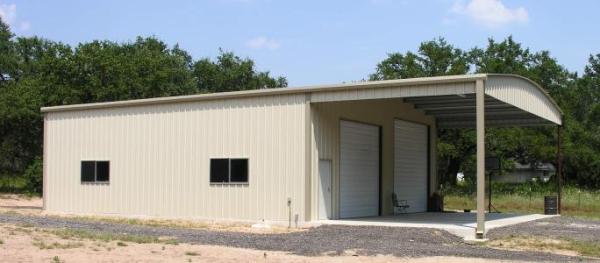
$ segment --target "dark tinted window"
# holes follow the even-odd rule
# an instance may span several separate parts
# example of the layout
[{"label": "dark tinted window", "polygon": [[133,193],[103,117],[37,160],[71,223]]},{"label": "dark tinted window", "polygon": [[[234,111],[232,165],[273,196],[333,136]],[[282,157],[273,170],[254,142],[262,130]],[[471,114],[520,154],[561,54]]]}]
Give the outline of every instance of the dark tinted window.
[{"label": "dark tinted window", "polygon": [[81,164],[81,182],[95,182],[95,162],[93,161],[82,161]]},{"label": "dark tinted window", "polygon": [[96,181],[101,182],[108,182],[109,180],[109,162],[107,161],[100,161],[96,162]]},{"label": "dark tinted window", "polygon": [[211,159],[210,162],[210,182],[213,183],[225,183],[229,182],[229,159]]},{"label": "dark tinted window", "polygon": [[248,159],[231,159],[230,161],[231,169],[230,178],[230,182],[236,182],[234,183],[244,182],[248,182]]}]

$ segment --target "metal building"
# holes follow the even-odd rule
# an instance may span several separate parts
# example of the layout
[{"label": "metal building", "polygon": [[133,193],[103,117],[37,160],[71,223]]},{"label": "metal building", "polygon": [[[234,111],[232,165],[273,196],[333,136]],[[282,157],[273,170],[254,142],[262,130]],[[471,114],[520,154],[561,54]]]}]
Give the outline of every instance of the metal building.
[{"label": "metal building", "polygon": [[388,215],[393,213],[392,193],[409,204],[408,212],[427,212],[431,196],[437,189],[435,141],[437,128],[473,128],[477,130],[478,232],[484,234],[484,127],[548,125],[561,125],[562,112],[546,92],[536,83],[517,75],[476,74],[467,75],[366,82],[336,85],[247,91],[49,107],[41,108],[44,116],[44,209],[56,212],[174,218],[189,218],[221,220],[287,222],[291,220],[301,223],[318,220]]}]

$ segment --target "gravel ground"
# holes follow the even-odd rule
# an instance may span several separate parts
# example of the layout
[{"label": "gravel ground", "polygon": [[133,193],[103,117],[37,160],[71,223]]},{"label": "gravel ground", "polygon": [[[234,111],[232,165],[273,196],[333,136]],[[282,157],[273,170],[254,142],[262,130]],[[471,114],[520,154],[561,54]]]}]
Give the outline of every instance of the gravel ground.
[{"label": "gravel ground", "polygon": [[552,238],[566,238],[579,241],[584,241],[600,243],[600,221],[584,220],[571,217],[567,217],[561,216],[524,223],[514,225],[490,230],[487,235],[489,239],[498,239],[513,235],[514,236],[521,236],[525,235],[532,236],[536,236]]},{"label": "gravel ground", "polygon": [[51,217],[44,217],[13,214],[0,214],[0,223],[21,224],[27,224],[43,228],[65,228],[117,233],[123,234],[172,237],[183,243],[224,246],[272,251],[280,251],[307,256],[340,254],[347,250],[353,251],[358,255],[369,255],[384,254],[402,257],[447,256],[497,259],[516,261],[580,261],[580,258],[537,252],[524,252],[493,249],[465,243],[459,238],[445,231],[420,228],[402,228],[367,226],[341,226],[329,225],[312,228],[307,231],[281,234],[261,234],[213,231],[203,230],[121,224]]}]

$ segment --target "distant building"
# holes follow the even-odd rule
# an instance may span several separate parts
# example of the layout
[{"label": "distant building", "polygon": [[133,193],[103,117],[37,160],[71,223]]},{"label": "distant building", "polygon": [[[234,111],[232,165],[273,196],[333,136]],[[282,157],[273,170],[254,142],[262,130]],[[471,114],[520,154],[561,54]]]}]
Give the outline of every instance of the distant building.
[{"label": "distant building", "polygon": [[465,178],[464,173],[462,172],[458,172],[457,175],[457,182],[464,182]]},{"label": "distant building", "polygon": [[515,167],[514,171],[510,173],[497,176],[494,177],[494,182],[515,183],[522,183],[526,182],[537,181],[548,182],[555,173],[555,168],[553,164],[549,163],[538,163],[534,165],[528,164],[522,164],[518,162],[515,162]]}]

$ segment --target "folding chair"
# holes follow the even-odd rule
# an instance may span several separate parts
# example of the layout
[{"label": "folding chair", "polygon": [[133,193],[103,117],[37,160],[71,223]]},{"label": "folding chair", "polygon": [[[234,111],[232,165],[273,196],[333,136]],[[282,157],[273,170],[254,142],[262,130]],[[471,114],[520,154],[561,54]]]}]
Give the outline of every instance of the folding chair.
[{"label": "folding chair", "polygon": [[392,195],[392,199],[394,208],[394,215],[396,215],[398,210],[401,213],[405,213],[408,208],[410,207],[407,202],[407,200],[398,200],[397,196],[394,192]]}]

